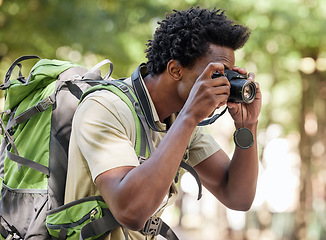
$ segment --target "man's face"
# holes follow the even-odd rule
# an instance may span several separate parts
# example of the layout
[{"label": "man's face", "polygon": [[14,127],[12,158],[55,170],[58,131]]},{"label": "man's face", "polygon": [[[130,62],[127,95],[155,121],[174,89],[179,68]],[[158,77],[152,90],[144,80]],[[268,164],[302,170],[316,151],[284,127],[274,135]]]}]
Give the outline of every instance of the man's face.
[{"label": "man's face", "polygon": [[227,69],[233,69],[235,62],[234,50],[230,48],[217,45],[211,44],[205,56],[202,57],[196,60],[196,62],[194,66],[190,68],[186,68],[183,76],[185,79],[184,83],[180,90],[182,89],[181,95],[182,99],[186,100],[194,83],[198,77],[199,77],[210,62],[218,62],[223,64],[226,70]]}]

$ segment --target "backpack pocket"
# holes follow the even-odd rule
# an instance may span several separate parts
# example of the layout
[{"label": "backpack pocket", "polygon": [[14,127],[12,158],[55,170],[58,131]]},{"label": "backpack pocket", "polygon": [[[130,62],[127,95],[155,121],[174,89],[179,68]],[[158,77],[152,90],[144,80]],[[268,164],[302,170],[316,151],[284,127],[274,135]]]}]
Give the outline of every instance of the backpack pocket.
[{"label": "backpack pocket", "polygon": [[[58,239],[79,240],[81,235],[83,237],[80,239],[96,239],[104,235],[104,234],[108,234],[111,230],[119,225],[111,214],[108,208],[102,197],[96,196],[92,196],[77,200],[62,206],[56,209],[51,210],[47,212],[46,222],[46,226],[50,235]],[[111,226],[104,221],[100,221],[105,216],[112,216],[110,221],[116,223]],[[103,226],[97,226],[96,229],[102,228],[101,229],[105,228],[105,231],[98,232],[91,227],[97,223]]]},{"label": "backpack pocket", "polygon": [[1,225],[5,231],[6,234],[12,234],[22,239],[49,239],[49,235],[45,226],[45,219],[48,203],[48,199],[47,190],[21,189],[13,189],[9,187],[2,183],[0,207]]}]

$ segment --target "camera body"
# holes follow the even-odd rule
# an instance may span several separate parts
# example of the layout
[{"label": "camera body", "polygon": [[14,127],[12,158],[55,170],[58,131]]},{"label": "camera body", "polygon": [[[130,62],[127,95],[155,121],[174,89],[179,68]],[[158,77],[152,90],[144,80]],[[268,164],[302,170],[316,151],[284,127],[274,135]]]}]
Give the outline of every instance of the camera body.
[{"label": "camera body", "polygon": [[212,78],[216,78],[218,77],[225,76],[228,80],[229,81],[231,86],[230,93],[228,100],[228,101],[232,102],[241,103],[249,103],[253,102],[256,96],[256,86],[254,82],[247,80],[247,76],[245,75],[232,70],[224,70],[224,74],[220,74],[219,72],[215,72],[212,76]]}]

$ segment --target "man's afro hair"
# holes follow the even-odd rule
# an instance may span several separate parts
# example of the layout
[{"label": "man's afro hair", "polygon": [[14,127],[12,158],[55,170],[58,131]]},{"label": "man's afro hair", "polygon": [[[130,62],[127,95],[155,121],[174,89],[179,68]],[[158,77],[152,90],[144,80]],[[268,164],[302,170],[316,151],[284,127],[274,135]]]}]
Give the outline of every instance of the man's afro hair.
[{"label": "man's afro hair", "polygon": [[247,41],[250,35],[250,31],[247,27],[237,24],[232,20],[227,18],[224,10],[214,8],[213,10],[204,9],[192,7],[190,9],[182,11],[175,10],[171,13],[167,14],[165,19],[158,23],[159,27],[155,31],[153,40],[149,40],[145,52],[148,60],[147,65],[150,74],[155,75],[162,73],[166,68],[167,63],[172,59],[177,60],[184,67],[192,67],[196,59],[204,55],[207,51],[210,43],[231,48],[234,50],[241,48]]}]

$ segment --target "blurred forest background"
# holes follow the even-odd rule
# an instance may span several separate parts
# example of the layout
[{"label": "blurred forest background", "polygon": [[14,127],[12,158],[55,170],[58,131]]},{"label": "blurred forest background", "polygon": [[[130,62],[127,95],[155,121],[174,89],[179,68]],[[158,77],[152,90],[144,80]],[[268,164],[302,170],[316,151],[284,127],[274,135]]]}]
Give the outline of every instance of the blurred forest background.
[{"label": "blurred forest background", "polygon": [[[151,38],[159,20],[163,19],[166,13],[174,9],[181,10],[193,6],[227,9],[227,15],[252,29],[252,35],[245,47],[236,52],[236,64],[256,73],[256,80],[260,83],[263,94],[263,107],[259,122],[259,148],[260,170],[256,199],[250,211],[246,212],[229,211],[206,193],[198,203],[196,199],[196,185],[188,175],[184,173],[181,183],[182,192],[178,201],[163,217],[179,232],[181,240],[205,239],[210,240],[228,239],[233,240],[255,239],[270,240],[305,240],[326,239],[326,107],[326,0],[228,0],[187,0],[183,1],[163,0],[71,0],[67,1],[53,0],[0,0],[0,73],[2,81],[9,66],[19,56],[27,54],[35,54],[43,58],[57,59],[73,61],[89,68],[105,58],[109,58],[114,64],[113,78],[129,76],[139,63],[145,61],[145,43]],[[232,137],[234,129],[230,116],[224,116],[206,130],[213,133],[226,152],[231,154],[234,148]]]}]

